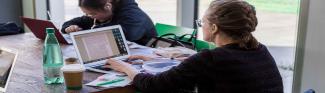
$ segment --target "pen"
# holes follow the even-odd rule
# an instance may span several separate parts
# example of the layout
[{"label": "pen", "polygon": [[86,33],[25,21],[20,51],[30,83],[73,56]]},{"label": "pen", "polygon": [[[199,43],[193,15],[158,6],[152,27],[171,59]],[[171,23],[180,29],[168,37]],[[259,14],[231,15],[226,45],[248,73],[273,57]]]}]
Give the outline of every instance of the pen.
[{"label": "pen", "polygon": [[106,84],[111,84],[119,82],[124,81],[124,79],[115,79],[111,81],[110,81],[97,84],[97,86],[108,85]]},{"label": "pen", "polygon": [[96,25],[96,19],[94,19],[93,24],[94,25],[90,28],[93,29],[94,29],[94,28]]}]

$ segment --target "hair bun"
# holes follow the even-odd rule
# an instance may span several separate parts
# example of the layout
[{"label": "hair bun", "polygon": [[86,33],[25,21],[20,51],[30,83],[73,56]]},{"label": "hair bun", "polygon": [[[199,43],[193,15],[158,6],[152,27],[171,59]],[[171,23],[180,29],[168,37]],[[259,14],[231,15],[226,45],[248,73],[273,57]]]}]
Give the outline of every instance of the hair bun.
[{"label": "hair bun", "polygon": [[[253,45],[247,45],[257,47],[258,43],[253,36],[252,38],[251,32],[255,31],[258,21],[256,16],[256,12],[254,7],[245,1],[239,0],[216,0],[211,3],[211,4],[209,8],[209,11],[207,15],[207,18],[211,24],[216,24],[220,30],[220,32],[233,39],[241,43],[247,43],[249,42]],[[246,44],[242,44],[240,45],[244,45]]]}]

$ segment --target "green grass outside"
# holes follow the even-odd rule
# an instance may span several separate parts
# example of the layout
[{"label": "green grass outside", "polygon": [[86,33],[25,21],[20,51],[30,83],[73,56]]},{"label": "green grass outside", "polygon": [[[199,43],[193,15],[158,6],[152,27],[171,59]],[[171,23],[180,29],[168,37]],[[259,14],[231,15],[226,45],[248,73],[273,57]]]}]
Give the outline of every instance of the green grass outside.
[{"label": "green grass outside", "polygon": [[246,0],[246,1],[255,6],[256,9],[259,10],[274,12],[285,13],[290,13],[297,14],[298,12],[299,4],[299,0]]}]

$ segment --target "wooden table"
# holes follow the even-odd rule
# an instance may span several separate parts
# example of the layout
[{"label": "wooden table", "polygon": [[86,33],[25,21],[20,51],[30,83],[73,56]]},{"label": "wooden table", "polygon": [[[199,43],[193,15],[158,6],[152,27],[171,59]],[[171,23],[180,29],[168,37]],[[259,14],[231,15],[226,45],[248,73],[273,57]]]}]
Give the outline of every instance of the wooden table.
[{"label": "wooden table", "polygon": [[[64,92],[73,93],[86,93],[90,92],[105,93],[109,92],[110,93],[133,93],[136,91],[130,86],[120,88],[116,88],[108,89],[96,87],[83,86],[83,89],[79,91],[66,91],[64,88],[64,84],[56,85],[48,85],[44,84],[42,64],[42,55],[43,41],[37,38],[31,33],[27,33],[23,34],[6,36],[0,36],[0,47],[4,47],[9,48],[15,50],[19,52],[17,60],[8,86],[7,93],[60,93]],[[76,57],[74,49],[72,45],[61,45],[62,50],[64,58],[69,57]],[[103,74],[99,73],[91,72],[86,71],[84,75],[84,84],[94,80],[99,76]]]}]

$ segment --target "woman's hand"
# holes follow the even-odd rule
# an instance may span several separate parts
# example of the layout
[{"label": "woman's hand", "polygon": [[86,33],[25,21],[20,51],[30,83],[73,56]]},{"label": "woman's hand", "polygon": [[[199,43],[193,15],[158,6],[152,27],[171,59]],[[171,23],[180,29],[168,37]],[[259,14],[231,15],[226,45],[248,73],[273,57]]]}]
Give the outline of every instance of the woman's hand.
[{"label": "woman's hand", "polygon": [[76,25],[72,25],[68,27],[65,29],[66,34],[67,33],[76,32],[81,30],[83,29]]},{"label": "woman's hand", "polygon": [[131,66],[132,65],[122,61],[120,61],[113,59],[108,59],[107,63],[108,65],[104,66],[120,72],[126,73],[131,80],[133,80],[133,78],[136,77],[134,76],[140,72],[135,68]]},{"label": "woman's hand", "polygon": [[113,59],[108,59],[107,64],[109,64],[105,66],[120,72],[124,72],[124,73],[130,68],[131,68],[133,67],[129,64],[122,61],[117,60]]}]

